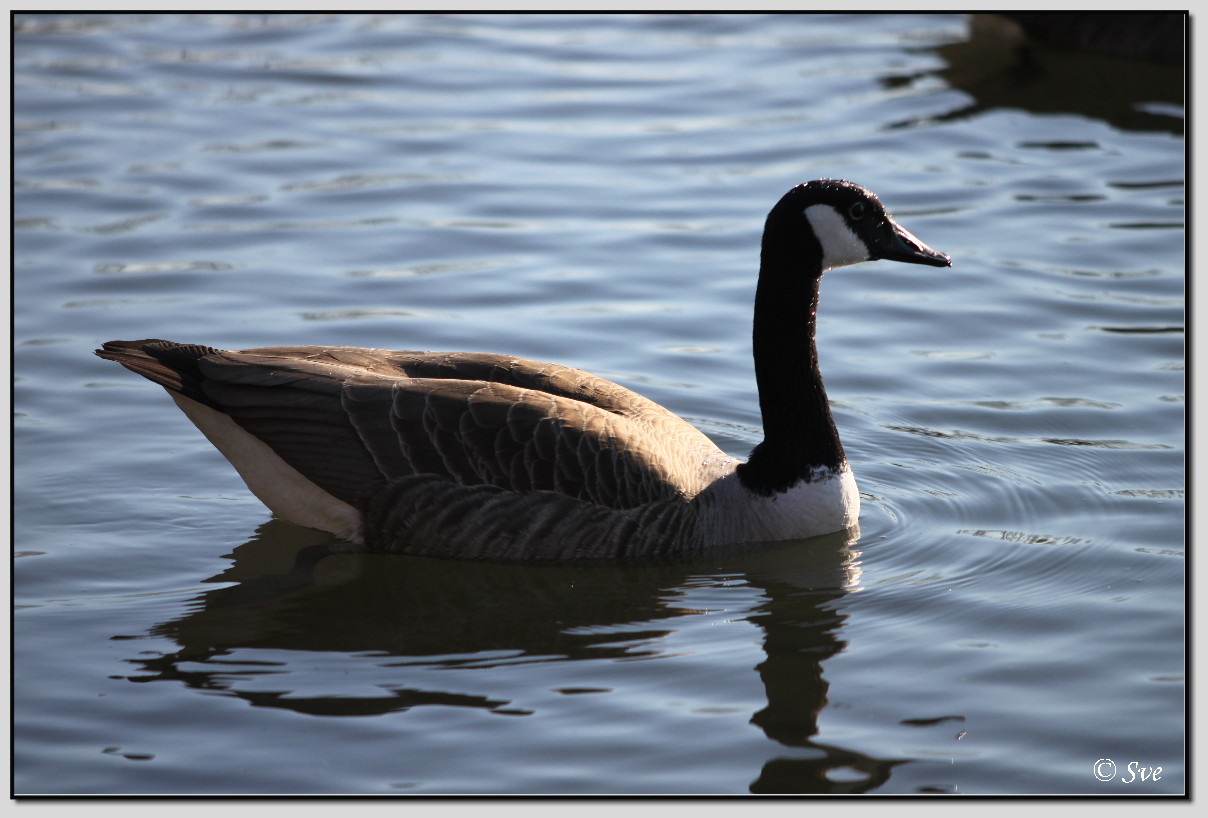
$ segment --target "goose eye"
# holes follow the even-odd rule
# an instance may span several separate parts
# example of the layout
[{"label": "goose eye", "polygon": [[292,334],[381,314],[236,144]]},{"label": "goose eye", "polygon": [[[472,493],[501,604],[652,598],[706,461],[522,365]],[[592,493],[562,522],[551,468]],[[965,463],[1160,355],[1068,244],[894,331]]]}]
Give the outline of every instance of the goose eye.
[{"label": "goose eye", "polygon": [[862,202],[854,202],[849,209],[849,215],[854,220],[860,220],[866,215],[866,205]]}]

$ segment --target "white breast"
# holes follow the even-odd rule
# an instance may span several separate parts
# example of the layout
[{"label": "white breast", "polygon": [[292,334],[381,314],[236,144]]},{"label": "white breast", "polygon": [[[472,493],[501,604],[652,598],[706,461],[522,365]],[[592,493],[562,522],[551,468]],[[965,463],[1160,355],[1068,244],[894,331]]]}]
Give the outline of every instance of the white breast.
[{"label": "white breast", "polygon": [[784,492],[765,497],[752,493],[743,486],[735,472],[711,484],[697,499],[700,507],[701,531],[709,543],[756,542],[801,539],[850,528],[858,524],[860,500],[854,474],[845,462],[839,471],[820,469],[817,478],[809,482],[803,481]]}]

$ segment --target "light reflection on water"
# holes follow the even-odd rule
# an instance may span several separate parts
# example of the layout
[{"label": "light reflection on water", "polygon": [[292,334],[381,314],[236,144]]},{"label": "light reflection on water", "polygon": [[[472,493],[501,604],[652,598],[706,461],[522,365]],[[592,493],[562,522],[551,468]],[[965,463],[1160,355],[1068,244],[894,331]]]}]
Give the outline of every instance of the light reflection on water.
[{"label": "light reflection on water", "polygon": [[[80,16],[19,17],[15,42],[14,229],[15,788],[19,792],[1178,792],[1183,790],[1184,348],[1182,73],[1176,68],[1042,49],[1022,63],[989,32],[955,15],[654,17]],[[685,563],[555,566],[473,564],[343,553],[327,538],[269,517],[162,393],[89,355],[103,339],[158,336],[236,348],[291,343],[490,350],[574,364],[629,385],[689,418],[729,452],[743,457],[760,435],[749,357],[749,310],[762,216],[788,185],[827,175],[870,185],[909,229],[955,259],[950,272],[868,264],[827,274],[818,341],[829,393],[864,499],[860,541],[790,544]],[[1090,765],[1104,757],[1164,766],[1165,778],[1142,787],[1095,780]]]}]

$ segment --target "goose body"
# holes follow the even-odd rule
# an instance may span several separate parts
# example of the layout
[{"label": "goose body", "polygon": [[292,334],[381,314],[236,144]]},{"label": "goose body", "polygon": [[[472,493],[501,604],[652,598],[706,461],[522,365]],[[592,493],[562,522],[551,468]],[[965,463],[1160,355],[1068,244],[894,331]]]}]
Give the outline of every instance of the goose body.
[{"label": "goose body", "polygon": [[337,535],[372,549],[466,558],[539,559],[611,558],[694,551],[726,543],[802,538],[849,528],[858,521],[859,495],[830,413],[818,366],[814,335],[819,282],[824,270],[877,258],[940,266],[951,263],[893,222],[872,192],[846,181],[822,180],[793,187],[772,210],[765,226],[752,341],[765,437],[745,463],[727,455],[698,430],[670,411],[630,390],[577,369],[496,354],[399,351],[346,347],[295,346],[229,351],[159,340],[108,342],[96,353],[158,383],[238,471],[253,493],[278,516]]}]

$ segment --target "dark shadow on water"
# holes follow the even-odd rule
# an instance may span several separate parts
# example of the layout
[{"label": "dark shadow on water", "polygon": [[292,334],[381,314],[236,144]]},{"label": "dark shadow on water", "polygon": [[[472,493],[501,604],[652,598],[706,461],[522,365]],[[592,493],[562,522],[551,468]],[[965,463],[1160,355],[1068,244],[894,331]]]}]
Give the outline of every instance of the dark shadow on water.
[{"label": "dark shadow on water", "polygon": [[[970,96],[969,104],[941,116],[929,116],[929,122],[970,119],[989,110],[1014,109],[1039,114],[1073,114],[1101,120],[1120,130],[1165,132],[1181,136],[1184,132],[1186,76],[1184,64],[1146,60],[1087,50],[1027,37],[1015,22],[997,14],[971,15],[969,39],[932,48],[947,64],[937,71],[901,75],[884,80],[887,87],[908,86],[933,77]],[[921,123],[915,119],[894,123],[893,128],[907,128]]]},{"label": "dark shadow on water", "polygon": [[[224,584],[189,602],[186,614],[151,628],[150,634],[169,638],[180,647],[171,653],[130,658],[141,670],[126,678],[137,683],[173,681],[197,690],[237,697],[256,707],[282,708],[317,717],[371,716],[429,705],[477,708],[504,715],[531,715],[490,690],[475,694],[381,684],[390,667],[490,667],[499,663],[639,659],[660,654],[660,641],[676,629],[675,619],[696,613],[674,606],[684,584],[738,582],[745,590],[732,612],[762,629],[765,659],[754,668],[763,683],[768,703],[750,718],[776,745],[750,787],[756,793],[863,792],[885,783],[897,761],[874,758],[812,741],[829,692],[821,664],[846,646],[840,637],[845,618],[833,604],[858,583],[858,554],[845,536],[771,545],[686,561],[605,562],[543,565],[455,561],[408,556],[350,553],[328,536],[276,520],[262,525],[253,539],[233,551],[231,567],[208,581]],[[375,695],[316,695],[303,659],[317,652],[352,654],[373,667]],[[236,651],[260,649],[273,654],[250,660]],[[299,651],[299,667],[292,667],[289,651]],[[761,600],[751,605],[751,587],[759,589]]]}]

